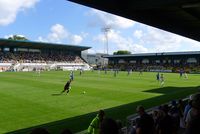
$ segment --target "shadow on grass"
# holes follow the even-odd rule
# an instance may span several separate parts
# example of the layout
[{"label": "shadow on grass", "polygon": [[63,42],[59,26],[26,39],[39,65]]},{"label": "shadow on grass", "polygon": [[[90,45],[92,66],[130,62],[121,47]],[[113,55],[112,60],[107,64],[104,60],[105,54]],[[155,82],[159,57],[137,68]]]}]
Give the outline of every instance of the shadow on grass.
[{"label": "shadow on grass", "polygon": [[[149,90],[143,92],[158,93],[162,93],[163,95],[143,100],[115,107],[109,108],[110,109],[105,109],[106,115],[106,116],[111,117],[115,119],[119,119],[123,121],[124,124],[126,121],[126,117],[134,113],[135,113],[135,109],[137,105],[142,105],[146,108],[148,108],[162,104],[172,100],[172,99],[176,99],[183,98],[199,90],[199,87],[162,87],[164,88],[160,88]],[[91,121],[96,115],[96,113],[92,112],[94,113],[90,113],[74,117],[56,121],[45,124],[40,125],[22,129],[10,132],[7,133],[10,134],[28,134],[34,128],[39,127],[43,127],[47,129],[52,133],[57,134],[61,133],[62,129],[69,128],[73,133],[81,131],[87,129],[88,126]]]},{"label": "shadow on grass", "polygon": [[156,93],[160,93],[165,95],[172,94],[178,92],[182,92],[184,90],[190,90],[191,89],[192,91],[193,88],[197,88],[198,91],[198,87],[169,87],[171,86],[167,87],[159,88],[143,91],[145,92]]}]

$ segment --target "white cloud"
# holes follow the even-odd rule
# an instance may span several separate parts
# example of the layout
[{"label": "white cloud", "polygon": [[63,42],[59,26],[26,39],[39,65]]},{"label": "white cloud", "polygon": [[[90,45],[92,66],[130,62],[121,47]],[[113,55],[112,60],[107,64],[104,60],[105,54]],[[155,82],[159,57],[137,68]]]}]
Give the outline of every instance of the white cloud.
[{"label": "white cloud", "polygon": [[[188,51],[196,51],[200,50],[200,43],[198,42],[184,37],[171,33],[155,28],[149,26],[145,26],[141,25],[143,26],[142,35],[141,37],[138,31],[140,31],[141,30],[136,30],[133,35],[140,40],[136,43],[139,44],[148,48],[148,52],[169,52]],[[139,39],[138,36],[138,34],[139,35]]]},{"label": "white cloud", "polygon": [[0,0],[0,26],[3,25],[1,26],[7,25],[15,21],[17,14],[21,11],[28,10],[26,9],[33,8],[38,1],[39,3],[39,0]]},{"label": "white cloud", "polygon": [[104,12],[94,9],[93,9],[87,14],[90,15],[92,18],[90,22],[90,26],[104,27],[107,26],[113,28],[120,28],[124,29],[132,27],[135,23],[134,21],[124,18],[114,15]]},{"label": "white cloud", "polygon": [[93,37],[93,41],[98,41],[96,42],[104,43],[105,37],[103,34],[99,34],[99,35]]},{"label": "white cloud", "polygon": [[50,29],[50,33],[45,37],[40,36],[38,37],[38,41],[45,42],[60,43],[64,42],[67,43],[73,44],[76,45],[80,44],[83,40],[84,37],[87,37],[87,33],[83,33],[82,31],[81,35],[72,34],[69,32],[67,30],[63,25],[59,24],[57,24],[53,25]]},{"label": "white cloud", "polygon": [[[128,50],[132,52],[132,53],[147,52],[155,52],[176,51],[180,51],[181,47],[181,45],[184,41],[182,37],[178,35],[163,31],[152,27],[147,26],[140,24],[142,25],[142,29],[135,30],[133,34],[134,38],[127,37],[121,35],[120,31],[116,31],[115,28],[121,28],[120,30],[132,27],[135,23],[133,21],[126,19],[97,10],[91,10],[89,15],[90,15],[94,18],[91,22],[90,24],[93,26],[102,27],[106,26],[110,26],[111,28],[110,32],[108,34],[109,50],[110,48],[109,53],[111,53],[115,48],[115,52],[118,48],[118,50]],[[102,34],[100,34],[94,37],[94,41],[96,41],[102,44],[105,44],[105,36]],[[198,44],[196,45],[193,44],[192,46],[198,48],[199,46]],[[102,48],[105,47],[106,46],[102,46]]]},{"label": "white cloud", "polygon": [[147,52],[147,48],[144,47],[144,46],[137,44],[135,44],[131,38],[127,37],[124,37],[120,35],[122,34],[118,31],[115,32],[113,29],[110,33],[109,35],[108,33],[109,41],[110,39],[112,43],[116,44],[118,49],[121,50],[127,50],[132,52],[132,53]]},{"label": "white cloud", "polygon": [[81,36],[84,38],[87,38],[89,35],[89,33],[83,32],[81,32]]},{"label": "white cloud", "polygon": [[88,53],[93,54],[95,54],[97,52],[93,49],[88,49]]},{"label": "white cloud", "polygon": [[144,31],[142,36],[138,39],[140,39],[139,43],[146,47],[147,47],[149,52],[158,52],[175,51],[179,51],[183,37],[182,37],[178,35],[174,34],[158,29],[151,27],[145,27],[145,31]]},{"label": "white cloud", "polygon": [[[119,31],[111,30],[108,34],[108,40],[109,48],[109,52],[110,54],[114,52],[114,51],[121,50],[127,50],[132,52],[133,53],[147,52],[148,50],[148,49],[141,45],[134,43],[132,39],[127,37],[126,38],[122,36],[120,32]],[[105,44],[105,36],[102,34],[100,34],[94,38],[94,42],[95,41],[101,42],[101,44]]]},{"label": "white cloud", "polygon": [[186,49],[189,51],[200,51],[200,43],[196,44],[198,43],[193,43],[195,44],[191,44],[191,48]]},{"label": "white cloud", "polygon": [[39,36],[37,40],[37,41],[42,42],[47,42],[49,41],[41,36]]},{"label": "white cloud", "polygon": [[145,53],[148,52],[148,49],[141,45],[135,44],[134,44],[130,46],[131,51],[134,53],[140,53],[140,52],[144,53],[145,51]]},{"label": "white cloud", "polygon": [[96,49],[88,49],[88,53],[91,54],[101,53],[105,53],[103,49],[98,49],[94,48]]},{"label": "white cloud", "polygon": [[[200,42],[199,42],[174,34],[158,29],[151,27],[147,27],[147,26],[135,31],[132,38],[122,35],[122,31],[117,31],[113,29],[111,29],[109,33],[108,31],[108,36],[109,52],[110,54],[118,50],[127,50],[132,52],[133,53],[141,53],[146,52],[144,53],[159,52],[168,52],[189,51],[199,51],[200,49]],[[93,41],[101,45],[102,44],[101,48],[105,50],[105,37],[103,34],[99,34],[93,38]]]},{"label": "white cloud", "polygon": [[200,42],[190,39],[186,38],[183,38],[182,41],[184,52],[185,50],[192,51],[199,51],[200,49]]},{"label": "white cloud", "polygon": [[56,24],[51,27],[51,32],[52,33],[48,34],[47,40],[49,40],[51,42],[59,42],[63,39],[67,38],[68,37],[68,33],[66,29],[60,24]]},{"label": "white cloud", "polygon": [[141,30],[136,30],[133,34],[136,38],[140,39],[143,35],[143,31]]},{"label": "white cloud", "polygon": [[88,49],[88,53],[91,54],[102,53],[103,55],[104,51],[103,49]]},{"label": "white cloud", "polygon": [[5,35],[4,38],[7,39],[9,39],[7,38],[14,36],[11,34],[9,35]]},{"label": "white cloud", "polygon": [[72,37],[72,43],[75,44],[80,44],[82,42],[83,38],[81,36],[77,35],[72,35],[71,39]]}]

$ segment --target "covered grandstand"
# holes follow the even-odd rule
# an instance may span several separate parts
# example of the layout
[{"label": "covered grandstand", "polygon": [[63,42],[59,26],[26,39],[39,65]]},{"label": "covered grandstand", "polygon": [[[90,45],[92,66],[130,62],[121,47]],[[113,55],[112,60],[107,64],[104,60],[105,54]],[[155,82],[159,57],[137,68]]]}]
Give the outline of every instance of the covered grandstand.
[{"label": "covered grandstand", "polygon": [[198,68],[200,65],[200,51],[190,51],[186,52],[173,52],[153,53],[145,53],[126,55],[116,55],[104,56],[109,59],[109,67],[112,68],[118,68],[122,70],[132,69],[137,71],[143,69],[141,70],[148,71],[153,71],[172,72],[177,72],[181,69],[185,70],[188,72],[199,72]]},{"label": "covered grandstand", "polygon": [[90,48],[91,47],[70,45],[58,44],[39,42],[15,40],[4,39],[0,39],[0,71],[28,71],[39,70],[49,70],[53,69],[55,70],[59,69],[64,70],[73,70],[82,69],[86,70],[89,69],[89,65],[85,62],[85,60],[81,58],[81,52]]}]

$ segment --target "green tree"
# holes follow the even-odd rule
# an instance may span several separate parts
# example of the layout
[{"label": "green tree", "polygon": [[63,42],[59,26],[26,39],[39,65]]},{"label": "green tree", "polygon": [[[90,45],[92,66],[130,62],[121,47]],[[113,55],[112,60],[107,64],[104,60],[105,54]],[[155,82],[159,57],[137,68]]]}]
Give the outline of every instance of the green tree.
[{"label": "green tree", "polygon": [[120,50],[118,51],[113,53],[113,55],[122,55],[131,54],[131,52],[126,50]]},{"label": "green tree", "polygon": [[12,36],[11,36],[7,39],[14,40],[25,40],[23,41],[29,40],[25,37],[20,35],[14,35]]}]

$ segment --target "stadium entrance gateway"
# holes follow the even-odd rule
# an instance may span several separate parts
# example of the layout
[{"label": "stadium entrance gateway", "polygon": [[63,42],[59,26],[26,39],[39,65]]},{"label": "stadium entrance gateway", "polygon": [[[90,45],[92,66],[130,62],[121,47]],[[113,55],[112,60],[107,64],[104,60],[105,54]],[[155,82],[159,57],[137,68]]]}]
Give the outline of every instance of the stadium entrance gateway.
[{"label": "stadium entrance gateway", "polygon": [[67,45],[61,44],[45,43],[41,42],[23,41],[19,41],[4,39],[0,39],[0,72],[5,71],[26,71],[47,70],[75,70],[80,69],[87,70],[91,68],[89,66],[81,56],[81,52],[90,48],[90,47],[83,46]]}]

